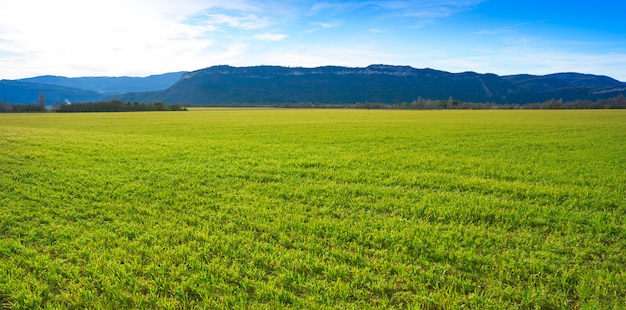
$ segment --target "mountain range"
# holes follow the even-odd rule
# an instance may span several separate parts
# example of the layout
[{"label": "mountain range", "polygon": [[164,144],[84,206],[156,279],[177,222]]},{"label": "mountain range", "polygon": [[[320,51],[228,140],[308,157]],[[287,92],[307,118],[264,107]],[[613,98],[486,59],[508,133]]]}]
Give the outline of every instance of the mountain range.
[{"label": "mountain range", "polygon": [[312,68],[268,66],[236,67],[221,65],[190,72],[176,72],[142,78],[118,77],[104,77],[70,78],[47,76],[12,81],[0,80],[0,101],[11,103],[37,103],[39,93],[44,93],[49,104],[68,101],[75,102],[105,100],[135,101],[147,103],[157,101],[169,104],[221,105],[244,104],[260,105],[283,103],[318,103],[327,104],[380,103],[393,103],[410,102],[419,98],[425,99],[444,100],[451,98],[467,102],[515,103],[524,104],[559,99],[566,101],[603,99],[626,94],[626,83],[605,76],[576,73],[560,73],[545,75],[532,75],[526,74],[501,76],[493,74],[481,74],[473,72],[453,73],[431,69],[418,69],[407,66],[373,65],[360,68],[329,66]]},{"label": "mountain range", "polygon": [[84,77],[72,78],[48,75],[16,80],[0,80],[0,101],[16,104],[39,104],[39,94],[43,93],[48,103],[52,104],[68,102],[81,102],[107,100],[111,96],[131,92],[137,92],[163,90],[177,82],[185,72],[174,72],[144,77]]}]

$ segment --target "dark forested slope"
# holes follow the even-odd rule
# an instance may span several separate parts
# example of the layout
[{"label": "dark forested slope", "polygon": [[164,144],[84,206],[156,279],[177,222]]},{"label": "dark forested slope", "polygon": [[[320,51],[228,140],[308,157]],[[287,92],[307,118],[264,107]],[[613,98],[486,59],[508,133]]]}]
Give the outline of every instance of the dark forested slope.
[{"label": "dark forested slope", "polygon": [[480,74],[472,72],[454,73],[430,69],[418,69],[406,66],[372,65],[364,68],[355,68],[331,66],[312,68],[265,66],[244,67],[216,66],[184,74],[180,80],[171,87],[162,91],[143,93],[130,93],[116,98],[121,100],[142,102],[159,101],[171,104],[254,104],[297,103],[348,104],[361,102],[392,103],[409,102],[419,98],[430,99],[447,99],[451,97],[457,100],[473,102],[518,103],[522,104],[561,98],[567,100],[608,98],[625,92],[626,84],[607,77],[570,73],[541,76],[522,75],[502,77],[494,74]]}]

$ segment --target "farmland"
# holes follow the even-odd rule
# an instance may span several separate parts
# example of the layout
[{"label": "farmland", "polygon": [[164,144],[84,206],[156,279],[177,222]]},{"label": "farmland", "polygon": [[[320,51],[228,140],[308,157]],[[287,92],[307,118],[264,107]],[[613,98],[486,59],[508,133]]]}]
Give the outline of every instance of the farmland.
[{"label": "farmland", "polygon": [[0,309],[66,308],[289,308],[304,309],[327,308],[618,308],[626,298],[626,111],[407,111],[240,109],[199,109],[182,112],[0,114]]}]

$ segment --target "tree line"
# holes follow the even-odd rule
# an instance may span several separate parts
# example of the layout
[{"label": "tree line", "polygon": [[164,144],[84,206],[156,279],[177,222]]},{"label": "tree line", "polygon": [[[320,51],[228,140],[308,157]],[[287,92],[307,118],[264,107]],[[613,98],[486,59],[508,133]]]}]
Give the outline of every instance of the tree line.
[{"label": "tree line", "polygon": [[483,103],[463,102],[465,101],[455,100],[451,97],[446,100],[435,100],[419,98],[411,102],[399,103],[395,104],[366,102],[347,105],[343,104],[326,104],[304,103],[290,103],[273,105],[274,107],[289,108],[344,108],[367,109],[390,109],[413,110],[436,110],[489,109],[626,109],[626,97],[620,95],[612,98],[595,100],[577,100],[564,102],[563,99],[553,99],[542,102],[523,104],[511,104]]},{"label": "tree line", "polygon": [[38,99],[39,104],[19,105],[10,105],[0,99],[0,113],[5,112],[46,112],[46,99],[44,94],[40,92]]},{"label": "tree line", "polygon": [[6,102],[0,101],[0,113],[14,113],[37,112],[45,112],[46,110],[44,105],[43,109],[39,104],[17,105],[19,104],[7,104]]},{"label": "tree line", "polygon": [[3,101],[0,101],[0,113],[14,113],[37,112],[120,112],[143,111],[186,111],[185,107],[181,105],[166,105],[161,102],[146,103],[132,102],[123,102],[118,100],[114,100],[105,102],[69,103],[56,105],[49,109],[46,109],[45,100],[40,97],[40,104],[34,104],[21,105],[17,104],[9,104]]},{"label": "tree line", "polygon": [[113,101],[101,102],[75,103],[69,104],[63,104],[56,107],[56,112],[120,112],[143,111],[183,111],[187,109],[184,106],[178,105],[166,105],[161,102],[144,103],[134,102],[124,102],[117,100],[111,100]]},{"label": "tree line", "polygon": [[[289,103],[269,105],[249,104],[209,105],[213,106],[247,107],[270,106],[280,108],[343,108],[366,109],[388,109],[421,110],[472,109],[626,109],[626,98],[623,94],[609,99],[564,101],[560,99],[553,99],[542,102],[523,104],[474,103],[455,100],[451,97],[446,100],[435,100],[419,98],[411,102],[393,104],[364,102],[366,103],[344,104],[296,103]],[[183,111],[187,110],[185,106],[176,104],[168,105],[158,102],[149,103],[129,102],[124,102],[117,100],[105,102],[94,102],[55,105],[50,111],[63,112],[119,112],[142,111]],[[39,104],[21,105],[9,104],[0,100],[0,113],[41,112],[46,112],[45,99],[41,96]]]}]

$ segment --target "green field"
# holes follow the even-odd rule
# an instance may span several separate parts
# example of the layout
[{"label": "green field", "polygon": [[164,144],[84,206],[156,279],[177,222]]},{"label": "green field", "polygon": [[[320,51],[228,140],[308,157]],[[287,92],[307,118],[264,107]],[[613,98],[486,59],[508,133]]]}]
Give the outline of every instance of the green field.
[{"label": "green field", "polygon": [[358,309],[367,308],[482,309],[522,308],[559,309],[563,308],[602,309],[623,308],[626,300],[626,111],[402,111],[239,109],[200,109],[183,112],[0,114],[0,309],[75,308],[141,309],[232,308]]}]

